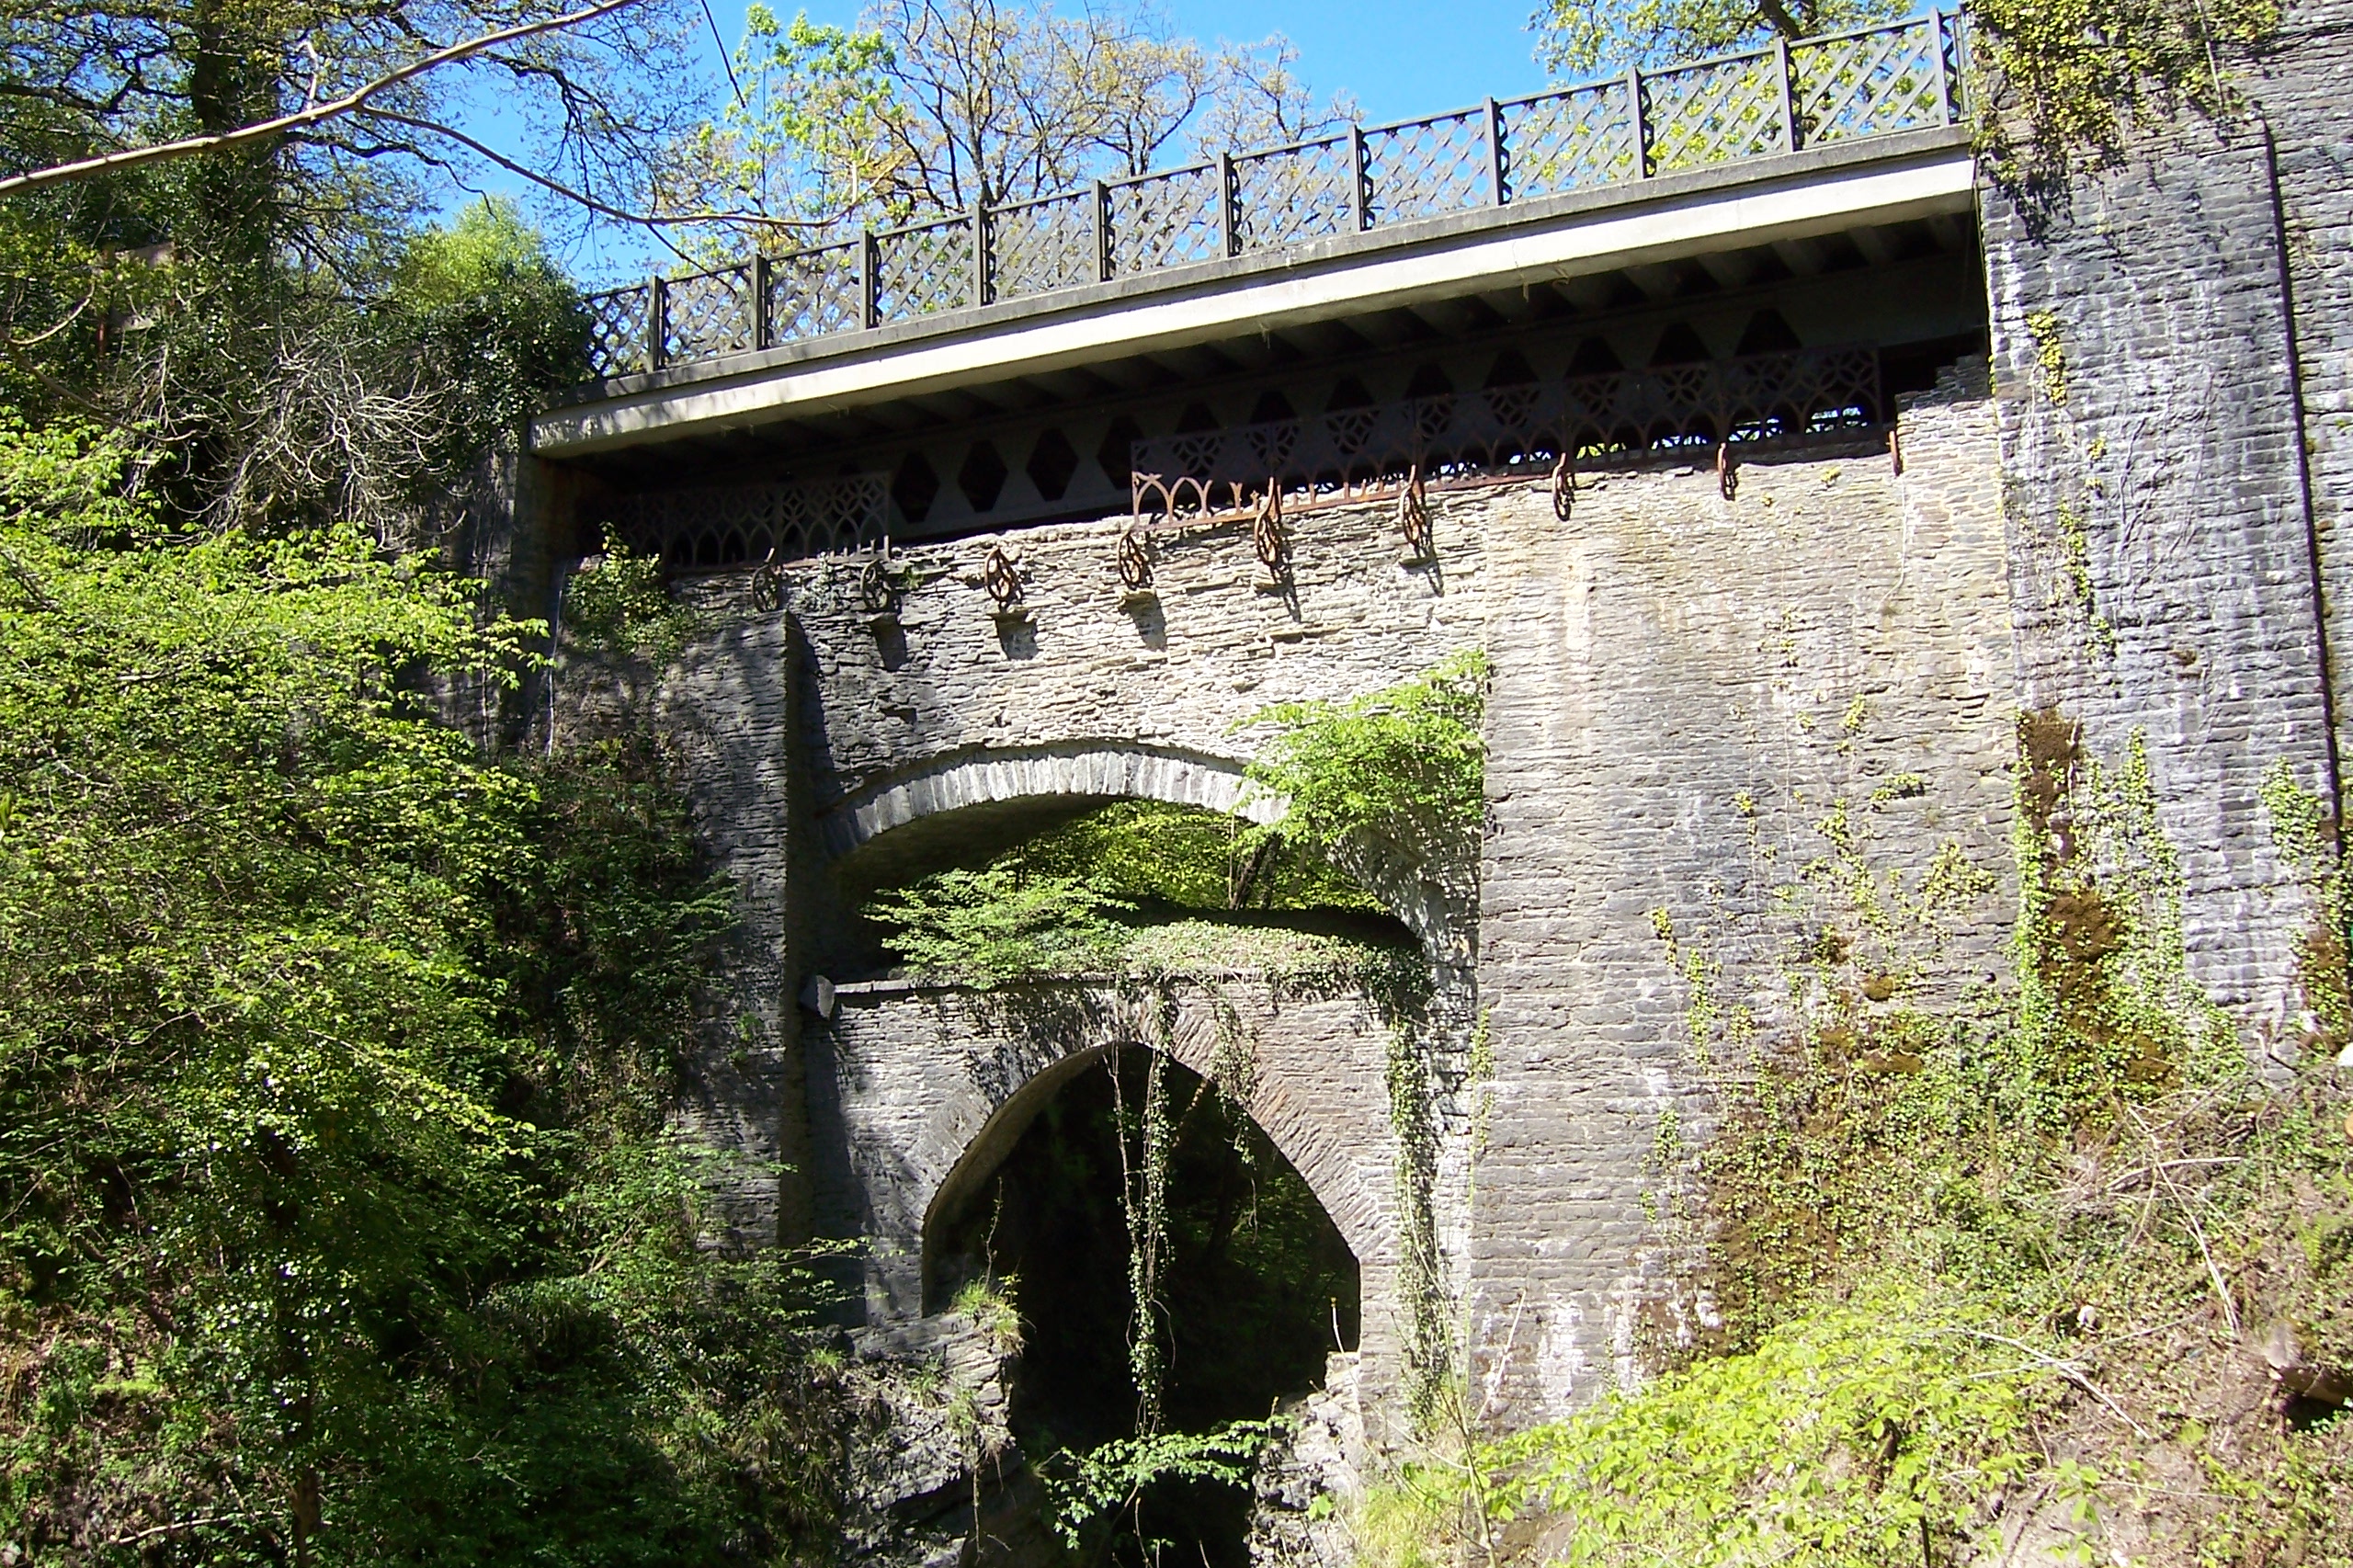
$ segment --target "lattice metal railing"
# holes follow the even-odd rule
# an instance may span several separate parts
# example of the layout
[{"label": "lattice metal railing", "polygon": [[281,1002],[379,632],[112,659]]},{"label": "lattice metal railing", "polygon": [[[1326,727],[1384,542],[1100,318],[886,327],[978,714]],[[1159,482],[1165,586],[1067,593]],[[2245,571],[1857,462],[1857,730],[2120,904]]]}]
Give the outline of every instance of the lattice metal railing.
[{"label": "lattice metal railing", "polygon": [[799,252],[768,261],[765,267],[768,295],[768,344],[789,343],[857,329],[866,324],[862,257],[866,243],[858,240]]},{"label": "lattice metal railing", "polygon": [[978,253],[973,241],[973,218],[968,213],[878,234],[871,240],[874,270],[873,313],[877,324],[912,319],[983,302],[973,270]]},{"label": "lattice metal railing", "polygon": [[1757,451],[1828,439],[1852,440],[1887,420],[1876,352],[1859,348],[1805,351],[1529,383],[1341,411],[1299,419],[1136,441],[1131,454],[1133,516],[1140,524],[1188,524],[1256,514],[1269,494],[1279,494],[1282,510],[1296,511],[1419,490],[1455,488],[1630,463],[1677,449]]},{"label": "lattice metal railing", "polygon": [[671,571],[691,572],[855,552],[873,547],[883,539],[888,520],[887,481],[877,473],[812,482],[695,490],[629,497],[618,503],[609,522],[631,550],[660,556]]},{"label": "lattice metal railing", "polygon": [[1631,91],[1629,81],[1620,79],[1500,106],[1506,153],[1506,180],[1509,200],[1525,201],[1633,178],[1636,163],[1634,123],[1628,108]]},{"label": "lattice metal railing", "polygon": [[1366,131],[1370,225],[1394,224],[1496,203],[1496,186],[1494,176],[1496,144],[1494,133],[1495,107],[1488,107]]},{"label": "lattice metal railing", "polygon": [[1332,237],[1355,230],[1358,204],[1349,188],[1359,177],[1354,138],[1346,134],[1266,152],[1239,155],[1231,159],[1237,251],[1244,253],[1283,248]]},{"label": "lattice metal railing", "polygon": [[1090,190],[961,214],[745,264],[591,296],[587,301],[589,360],[598,377],[611,377],[1210,261],[1331,240],[1379,228],[1838,142],[1953,124],[1963,115],[1966,38],[1958,17],[1934,12],[1904,21],[1381,127],[1095,186]]},{"label": "lattice metal railing", "polygon": [[1109,184],[1103,210],[1108,228],[1105,247],[1109,278],[1133,276],[1230,255],[1230,203],[1222,200],[1221,166],[1212,164]]},{"label": "lattice metal railing", "polygon": [[1098,194],[1091,191],[1012,205],[987,211],[992,299],[1013,299],[1100,280],[1102,265],[1097,248]]}]

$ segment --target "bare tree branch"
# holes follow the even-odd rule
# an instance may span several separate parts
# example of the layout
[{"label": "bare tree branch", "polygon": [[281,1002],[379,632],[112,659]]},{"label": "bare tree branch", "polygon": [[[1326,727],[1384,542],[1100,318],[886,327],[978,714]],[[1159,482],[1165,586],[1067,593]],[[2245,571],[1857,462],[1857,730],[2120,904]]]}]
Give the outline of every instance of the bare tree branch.
[{"label": "bare tree branch", "polygon": [[[483,142],[446,124],[381,108],[365,108],[356,111],[358,119],[390,122],[454,142],[507,171],[603,217],[650,228],[729,222],[779,229],[824,229],[847,218],[848,210],[815,219],[785,219],[748,210],[695,210],[673,214],[633,211],[609,203],[584,190],[572,187],[500,153]],[[413,149],[400,148],[412,155],[420,155]]]},{"label": "bare tree branch", "polygon": [[373,79],[341,97],[230,131],[131,148],[0,178],[0,198],[27,193],[59,184],[172,159],[223,150],[283,135],[287,132],[367,110],[371,100],[392,88],[444,65],[461,62],[504,44],[574,28],[639,4],[642,0],[599,0],[585,8],[490,32],[452,44]]}]

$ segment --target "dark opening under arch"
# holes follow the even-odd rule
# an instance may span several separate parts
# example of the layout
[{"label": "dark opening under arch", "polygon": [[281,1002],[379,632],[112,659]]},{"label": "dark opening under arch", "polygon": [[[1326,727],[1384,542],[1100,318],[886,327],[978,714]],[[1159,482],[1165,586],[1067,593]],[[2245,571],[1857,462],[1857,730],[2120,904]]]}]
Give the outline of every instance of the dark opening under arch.
[{"label": "dark opening under arch", "polygon": [[[1122,1201],[1121,1133],[1135,1163],[1135,1122],[1154,1052],[1131,1044],[1081,1053],[1040,1074],[995,1116],[935,1199],[924,1231],[926,1310],[943,1311],[985,1289],[1011,1298],[1025,1340],[1010,1385],[1010,1420],[1025,1460],[1033,1465],[1134,1434],[1137,1392],[1130,1369],[1129,1231]],[[1174,1128],[1167,1184],[1168,1250],[1160,1289],[1165,1429],[1189,1432],[1259,1416],[1321,1384],[1329,1354],[1357,1347],[1360,1311],[1358,1263],[1306,1182],[1241,1108],[1173,1058],[1161,1059]],[[1158,1485],[1144,1495],[1142,1522],[1104,1520],[1104,1548],[1119,1560],[1142,1556],[1141,1535],[1174,1543],[1177,1561],[1241,1568],[1251,1498],[1239,1487]]]}]

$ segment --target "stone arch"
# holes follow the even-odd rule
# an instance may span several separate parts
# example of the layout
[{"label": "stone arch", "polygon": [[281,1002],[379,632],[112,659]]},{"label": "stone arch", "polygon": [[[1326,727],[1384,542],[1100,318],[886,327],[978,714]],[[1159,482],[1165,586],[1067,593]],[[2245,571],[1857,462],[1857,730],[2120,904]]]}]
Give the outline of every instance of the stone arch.
[{"label": "stone arch", "polygon": [[1391,1028],[1376,1005],[1365,995],[1292,996],[1255,980],[1178,984],[1163,1003],[1159,991],[1067,981],[984,990],[883,981],[842,987],[837,1016],[811,1028],[813,1098],[822,1138],[847,1156],[834,1179],[835,1223],[866,1238],[867,1307],[870,1322],[908,1321],[923,1313],[932,1244],[942,1216],[979,1186],[1053,1094],[1113,1046],[1147,1045],[1207,1077],[1224,1029],[1237,1031],[1256,1063],[1247,1112],[1314,1194],[1360,1266],[1368,1335],[1381,1341],[1386,1285],[1395,1267],[1395,1145],[1383,1076]]},{"label": "stone arch", "polygon": [[1142,798],[1223,812],[1240,811],[1254,821],[1271,822],[1281,813],[1280,800],[1245,799],[1243,763],[1197,753],[1115,742],[1075,741],[1058,744],[959,753],[937,758],[870,784],[822,813],[819,823],[825,847],[836,859],[853,856],[880,836],[939,813],[1051,798],[1077,801]]},{"label": "stone arch", "polygon": [[[926,824],[955,814],[961,820],[1060,808],[1067,812],[1118,799],[1146,799],[1240,814],[1262,824],[1280,819],[1286,801],[1245,790],[1245,763],[1202,753],[1112,741],[1078,740],[1044,745],[961,752],[932,759],[870,783],[821,813],[818,825],[827,854],[866,885],[881,885],[882,868],[904,845],[906,859],[919,856]],[[1335,859],[1408,928],[1435,961],[1444,966],[1466,960],[1474,921],[1465,898],[1447,889],[1411,857],[1391,846],[1369,842],[1347,846]]]},{"label": "stone arch", "polygon": [[1211,1075],[1219,1042],[1221,1004],[1252,1037],[1258,1066],[1245,1111],[1312,1191],[1368,1276],[1384,1271],[1395,1250],[1392,1195],[1394,1158],[1382,1085],[1360,1071],[1378,1062],[1387,1034],[1360,1002],[1286,1007],[1252,986],[1248,995],[1188,988],[1163,1016],[1155,994],[1090,988],[1033,998],[1031,1037],[1051,1042],[1045,1053],[1004,1057],[967,1081],[983,1104],[939,1102],[916,1141],[953,1159],[932,1164],[920,1202],[920,1291],[928,1308],[934,1290],[935,1245],[942,1221],[978,1191],[1054,1095],[1115,1049],[1157,1050],[1204,1078]]}]

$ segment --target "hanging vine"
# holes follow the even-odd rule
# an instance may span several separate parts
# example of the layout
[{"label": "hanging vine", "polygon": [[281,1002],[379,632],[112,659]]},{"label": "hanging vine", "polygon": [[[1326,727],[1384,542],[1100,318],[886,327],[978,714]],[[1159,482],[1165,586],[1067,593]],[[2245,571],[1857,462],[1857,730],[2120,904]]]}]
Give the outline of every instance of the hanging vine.
[{"label": "hanging vine", "polygon": [[[1168,1253],[1167,1180],[1173,1140],[1164,1051],[1149,1051],[1141,1114],[1131,1124],[1127,1108],[1118,1050],[1106,1058],[1112,1088],[1121,1167],[1122,1208],[1129,1242],[1129,1284],[1133,1305],[1129,1332],[1131,1374],[1137,1392],[1136,1435],[1152,1437],[1161,1429],[1165,1369],[1159,1333],[1162,1266]],[[1128,1131],[1132,1124],[1137,1130],[1136,1149],[1131,1158]]]},{"label": "hanging vine", "polygon": [[1410,1334],[1407,1349],[1409,1405],[1417,1422],[1427,1427],[1439,1413],[1449,1383],[1452,1359],[1447,1301],[1438,1265],[1434,1201],[1438,1165],[1438,1127],[1433,1105],[1433,1071],[1410,1017],[1393,1016],[1385,1075],[1391,1123],[1398,1142],[1395,1175],[1400,1259],[1399,1292],[1407,1312]]}]

